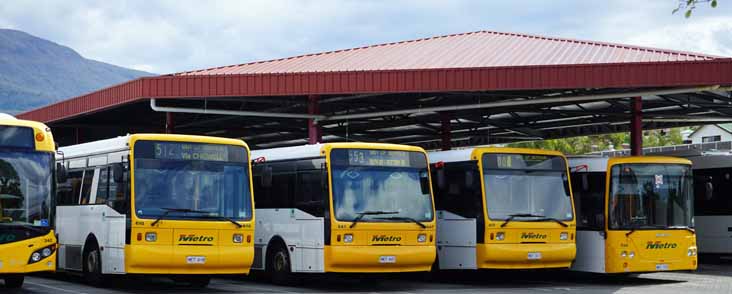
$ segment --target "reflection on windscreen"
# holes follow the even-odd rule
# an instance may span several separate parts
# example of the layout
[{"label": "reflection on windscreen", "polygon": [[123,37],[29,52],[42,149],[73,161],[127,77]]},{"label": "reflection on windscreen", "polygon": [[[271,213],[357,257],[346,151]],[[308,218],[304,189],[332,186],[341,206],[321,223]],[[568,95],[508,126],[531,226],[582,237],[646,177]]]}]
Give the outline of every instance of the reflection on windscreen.
[{"label": "reflection on windscreen", "polygon": [[[333,202],[336,219],[344,221],[354,220],[363,212],[378,212],[374,215],[364,215],[362,219],[366,221],[386,221],[382,218],[409,218],[419,221],[431,221],[433,217],[432,197],[429,191],[427,163],[424,153],[400,151],[357,149],[334,149],[331,153],[333,191]],[[422,187],[427,187],[425,192]]]},{"label": "reflection on windscreen", "polygon": [[623,164],[613,166],[612,170],[609,205],[610,228],[616,229],[649,228],[659,228],[675,226],[690,227],[693,214],[692,205],[691,167],[685,165],[663,164]]},{"label": "reflection on windscreen", "polygon": [[561,157],[553,156],[526,155],[516,154],[485,154],[483,158],[484,162],[484,179],[486,198],[486,205],[489,218],[495,220],[502,220],[516,214],[530,214],[539,217],[553,218],[561,220],[571,220],[573,217],[570,194],[566,182],[566,168],[565,162]]},{"label": "reflection on windscreen", "polygon": [[145,159],[135,159],[135,209],[139,217],[152,217],[161,215],[165,212],[164,208],[173,209],[188,209],[208,212],[203,214],[170,213],[171,216],[183,215],[187,217],[206,216],[222,216],[237,219],[250,219],[252,211],[249,190],[249,185],[247,167],[245,163],[202,161]]},{"label": "reflection on windscreen", "polygon": [[50,209],[51,193],[51,154],[36,152],[0,152],[0,223],[17,223],[41,226],[48,226]]}]

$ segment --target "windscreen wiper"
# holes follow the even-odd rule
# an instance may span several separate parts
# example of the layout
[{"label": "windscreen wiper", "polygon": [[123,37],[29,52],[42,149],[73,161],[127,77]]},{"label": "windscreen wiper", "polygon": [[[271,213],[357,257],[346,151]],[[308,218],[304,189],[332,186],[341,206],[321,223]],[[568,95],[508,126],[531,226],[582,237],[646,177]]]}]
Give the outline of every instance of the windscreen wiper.
[{"label": "windscreen wiper", "polygon": [[669,229],[684,229],[694,234],[696,233],[694,229],[688,226],[670,226]]},{"label": "windscreen wiper", "polygon": [[546,217],[543,218],[535,220],[536,221],[553,221],[559,224],[564,227],[568,227],[569,225],[562,221],[556,218]]},{"label": "windscreen wiper", "polygon": [[202,211],[189,209],[185,208],[159,208],[166,211],[151,223],[151,226],[154,226],[164,218],[168,216],[171,212],[194,213],[211,213],[207,211]]},{"label": "windscreen wiper", "polygon": [[636,231],[639,227],[634,225],[631,225],[630,231],[625,234],[626,236],[627,237],[628,237]]},{"label": "windscreen wiper", "polygon": [[369,215],[380,215],[393,214],[397,214],[400,212],[392,211],[362,211],[364,212],[359,212],[356,217],[353,221],[349,228],[353,228],[364,216]]},{"label": "windscreen wiper", "polygon": [[509,215],[509,217],[505,219],[504,223],[502,223],[500,227],[504,227],[515,218],[518,217],[545,217],[542,215],[537,215],[526,213],[522,213],[520,214],[513,214]]},{"label": "windscreen wiper", "polygon": [[421,222],[413,218],[409,217],[403,217],[396,216],[392,217],[379,217],[374,219],[393,220],[404,220],[412,222],[418,225],[422,228],[426,228],[426,225],[425,225]]},{"label": "windscreen wiper", "polygon": [[226,220],[237,226],[239,228],[243,227],[243,225],[242,225],[232,218],[224,216],[218,215],[210,215],[206,216],[203,217],[212,218],[223,220]]}]

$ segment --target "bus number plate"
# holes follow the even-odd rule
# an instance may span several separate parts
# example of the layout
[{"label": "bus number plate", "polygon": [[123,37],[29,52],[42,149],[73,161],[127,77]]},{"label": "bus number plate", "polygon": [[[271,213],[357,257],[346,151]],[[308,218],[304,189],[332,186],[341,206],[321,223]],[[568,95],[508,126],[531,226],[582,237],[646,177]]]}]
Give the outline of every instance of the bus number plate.
[{"label": "bus number plate", "polygon": [[669,265],[667,264],[656,264],[656,270],[663,271],[669,270]]},{"label": "bus number plate", "polygon": [[396,263],[396,257],[394,256],[380,256],[379,258],[379,262],[382,263]]},{"label": "bus number plate", "polygon": [[187,256],[186,260],[188,264],[205,264],[206,260],[205,256]]},{"label": "bus number plate", "polygon": [[529,252],[528,255],[528,260],[538,260],[542,258],[542,256],[540,252]]}]

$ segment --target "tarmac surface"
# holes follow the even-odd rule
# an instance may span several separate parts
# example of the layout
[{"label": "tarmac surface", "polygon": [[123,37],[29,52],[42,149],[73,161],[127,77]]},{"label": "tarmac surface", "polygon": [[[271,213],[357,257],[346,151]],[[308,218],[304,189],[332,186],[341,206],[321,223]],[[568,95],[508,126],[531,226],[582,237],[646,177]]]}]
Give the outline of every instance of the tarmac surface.
[{"label": "tarmac surface", "polygon": [[711,263],[702,264],[697,272],[667,272],[626,276],[602,275],[570,272],[562,270],[520,271],[477,271],[444,272],[435,275],[419,274],[407,274],[376,276],[307,275],[299,278],[295,286],[277,286],[256,278],[232,276],[215,278],[207,288],[197,289],[160,277],[118,277],[107,288],[95,288],[84,284],[78,276],[60,274],[50,275],[37,275],[26,277],[26,281],[22,289],[9,291],[0,287],[0,292],[9,293],[56,293],[60,294],[103,293],[477,293],[528,293],[551,292],[596,293],[706,293],[732,293],[732,260],[717,260]]}]

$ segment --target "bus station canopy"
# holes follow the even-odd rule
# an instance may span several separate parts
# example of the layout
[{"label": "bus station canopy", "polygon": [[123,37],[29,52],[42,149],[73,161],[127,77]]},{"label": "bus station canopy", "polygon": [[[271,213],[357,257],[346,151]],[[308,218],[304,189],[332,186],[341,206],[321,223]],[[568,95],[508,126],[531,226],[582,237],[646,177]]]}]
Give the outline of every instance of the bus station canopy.
[{"label": "bus station canopy", "polygon": [[608,43],[488,31],[479,31],[219,67],[138,79],[23,113],[18,117],[46,122],[63,145],[140,132],[169,132],[243,138],[253,149],[303,144],[315,141],[366,141],[411,144],[435,150],[448,144],[454,147],[621,132],[630,130],[633,100],[641,99],[644,130],[732,121],[732,59],[720,56]]}]

